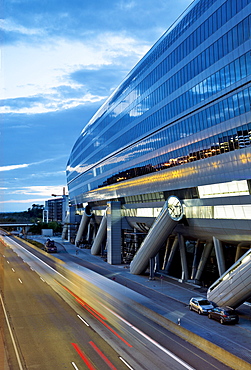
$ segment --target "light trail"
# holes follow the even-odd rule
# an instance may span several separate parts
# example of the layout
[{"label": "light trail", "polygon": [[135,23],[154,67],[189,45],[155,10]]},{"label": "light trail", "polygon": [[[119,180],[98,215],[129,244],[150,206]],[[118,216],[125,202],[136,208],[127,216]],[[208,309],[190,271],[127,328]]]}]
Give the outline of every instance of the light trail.
[{"label": "light trail", "polygon": [[101,305],[114,315],[131,328],[153,344],[168,355],[187,369],[190,370],[197,370],[195,369],[185,362],[168,350],[162,346],[146,334],[139,329],[134,326],[126,320],[104,305],[103,304]]},{"label": "light trail", "polygon": [[81,350],[77,344],[75,343],[71,343],[74,348],[84,362],[88,368],[88,369],[92,370],[96,370],[95,368],[90,361]]},{"label": "light trail", "polygon": [[109,367],[112,370],[117,370],[117,369],[111,362],[104,354],[95,344],[95,343],[91,341],[89,342],[90,344],[98,355],[100,356]]}]

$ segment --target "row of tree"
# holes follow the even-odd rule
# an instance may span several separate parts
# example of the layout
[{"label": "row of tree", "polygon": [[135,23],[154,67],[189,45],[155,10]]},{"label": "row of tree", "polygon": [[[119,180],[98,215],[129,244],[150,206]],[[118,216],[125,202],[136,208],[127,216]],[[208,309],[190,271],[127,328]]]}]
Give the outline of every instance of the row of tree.
[{"label": "row of tree", "polygon": [[12,223],[19,222],[24,222],[34,223],[39,221],[41,222],[43,218],[43,213],[44,207],[43,205],[33,204],[31,209],[29,207],[27,211],[20,212],[4,213],[0,213],[0,222],[3,223],[7,223],[14,222]]},{"label": "row of tree", "polygon": [[0,223],[33,223],[34,225],[30,227],[29,233],[30,231],[34,234],[41,234],[41,230],[44,229],[53,229],[54,233],[58,233],[62,232],[62,225],[59,223],[55,221],[47,223],[43,222],[43,214],[44,206],[42,205],[37,204],[33,204],[31,208],[30,209],[29,207],[27,211],[20,212],[6,213],[0,213]]}]

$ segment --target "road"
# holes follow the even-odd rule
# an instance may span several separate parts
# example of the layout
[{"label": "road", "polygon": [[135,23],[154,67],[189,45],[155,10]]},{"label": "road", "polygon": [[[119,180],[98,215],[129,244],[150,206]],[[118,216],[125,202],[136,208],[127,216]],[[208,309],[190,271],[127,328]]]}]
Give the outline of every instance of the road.
[{"label": "road", "polygon": [[[128,297],[124,288],[121,293],[121,287],[116,291],[118,284],[106,279],[83,268],[66,272],[64,263],[57,265],[45,256],[34,257],[23,249],[16,246],[19,256],[11,249],[0,244],[1,274],[1,287],[4,304],[17,346],[20,361],[25,368],[50,369],[54,368],[69,369],[154,369],[228,369],[224,365],[185,342],[148,318],[138,308],[137,304],[132,305],[132,296]],[[146,300],[134,292],[134,298]],[[16,361],[12,355],[12,362]],[[110,290],[116,293],[111,294]]]},{"label": "road", "polygon": [[[126,365],[119,359],[119,355],[90,326],[87,326],[88,316],[84,321],[81,315],[77,316],[75,311],[35,272],[31,270],[27,264],[11,250],[7,249],[3,250],[1,245],[1,282],[0,286],[4,288],[2,295],[19,354],[21,363],[24,369],[34,368],[47,370],[56,369],[67,369],[73,368],[75,363],[76,368],[105,369],[116,368],[123,369],[127,369]],[[10,367],[15,368],[16,364]]]}]

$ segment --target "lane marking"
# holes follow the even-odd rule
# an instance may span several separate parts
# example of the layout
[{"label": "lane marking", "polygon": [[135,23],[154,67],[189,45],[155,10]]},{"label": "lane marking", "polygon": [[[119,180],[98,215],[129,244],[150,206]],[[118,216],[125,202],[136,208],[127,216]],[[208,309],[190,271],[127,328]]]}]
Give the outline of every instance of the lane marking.
[{"label": "lane marking", "polygon": [[120,355],[119,358],[130,370],[134,370]]},{"label": "lane marking", "polygon": [[95,368],[90,361],[81,350],[77,344],[75,343],[71,343],[74,348],[79,355],[85,363],[88,368],[88,369],[92,370],[96,370]]},{"label": "lane marking", "polygon": [[15,270],[16,269],[12,268],[12,271],[15,272]]},{"label": "lane marking", "polygon": [[78,370],[78,368],[74,362],[71,362],[71,363],[75,369],[76,370]]},{"label": "lane marking", "polygon": [[40,276],[40,279],[44,282],[46,281]]},{"label": "lane marking", "polygon": [[91,341],[89,342],[90,344],[96,352],[104,361],[109,367],[112,370],[117,370],[117,369],[105,355],[95,344],[95,343]]},{"label": "lane marking", "polygon": [[22,280],[19,278],[18,277],[18,281],[22,284]]},{"label": "lane marking", "polygon": [[76,316],[85,324],[85,325],[89,327],[90,325],[79,315]]},{"label": "lane marking", "polygon": [[10,334],[12,342],[16,356],[19,367],[20,370],[24,370],[24,369],[21,362],[18,351],[15,341],[13,333],[9,322],[7,314],[2,297],[1,292],[0,294],[0,298],[3,309],[4,314],[7,324]]}]

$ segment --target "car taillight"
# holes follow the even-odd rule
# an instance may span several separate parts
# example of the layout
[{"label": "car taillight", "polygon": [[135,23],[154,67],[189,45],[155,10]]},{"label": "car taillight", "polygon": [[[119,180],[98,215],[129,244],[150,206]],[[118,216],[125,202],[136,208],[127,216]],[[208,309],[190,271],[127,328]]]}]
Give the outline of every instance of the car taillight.
[{"label": "car taillight", "polygon": [[221,316],[226,317],[228,316],[224,314],[224,315]]}]

